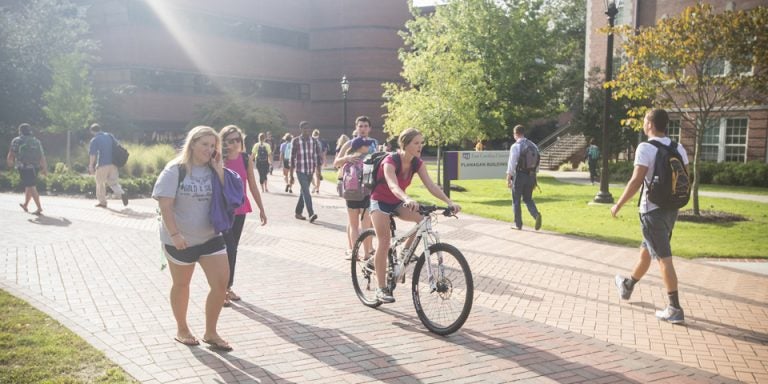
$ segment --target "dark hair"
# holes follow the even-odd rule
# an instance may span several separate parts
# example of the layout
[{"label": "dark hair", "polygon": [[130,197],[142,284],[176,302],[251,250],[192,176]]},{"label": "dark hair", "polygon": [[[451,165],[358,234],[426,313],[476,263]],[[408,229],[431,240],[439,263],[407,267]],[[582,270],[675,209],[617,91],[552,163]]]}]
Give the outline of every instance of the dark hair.
[{"label": "dark hair", "polygon": [[367,122],[369,125],[370,126],[372,125],[370,119],[366,116],[363,115],[356,118],[355,123],[356,126],[359,122]]},{"label": "dark hair", "polygon": [[668,125],[669,119],[667,112],[663,109],[654,108],[650,110],[646,115],[647,119],[653,124],[655,131],[666,134]]},{"label": "dark hair", "polygon": [[32,135],[31,125],[30,127],[30,125],[26,123],[23,123],[19,125],[18,129],[19,135],[28,136]]},{"label": "dark hair", "polygon": [[516,125],[513,129],[514,134],[524,135],[524,129],[523,125]]},{"label": "dark hair", "polygon": [[95,123],[91,125],[89,129],[91,133],[92,132],[100,132],[101,130],[101,128],[99,124],[97,123]]},{"label": "dark hair", "polygon": [[302,129],[309,125],[309,122],[305,121],[301,121],[299,124],[299,128]]},{"label": "dark hair", "polygon": [[596,142],[595,138],[591,138],[589,143],[591,144],[589,145],[595,145],[596,143]]}]

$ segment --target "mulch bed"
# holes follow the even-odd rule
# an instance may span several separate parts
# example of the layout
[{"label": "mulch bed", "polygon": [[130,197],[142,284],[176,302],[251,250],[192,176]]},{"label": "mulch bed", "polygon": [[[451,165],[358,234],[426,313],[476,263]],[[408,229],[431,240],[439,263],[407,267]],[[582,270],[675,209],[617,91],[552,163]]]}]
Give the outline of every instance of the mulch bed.
[{"label": "mulch bed", "polygon": [[748,221],[748,218],[743,216],[727,212],[707,210],[700,210],[700,215],[694,215],[692,210],[686,210],[684,211],[680,211],[678,215],[678,221],[682,221],[700,223],[728,223],[733,222]]}]

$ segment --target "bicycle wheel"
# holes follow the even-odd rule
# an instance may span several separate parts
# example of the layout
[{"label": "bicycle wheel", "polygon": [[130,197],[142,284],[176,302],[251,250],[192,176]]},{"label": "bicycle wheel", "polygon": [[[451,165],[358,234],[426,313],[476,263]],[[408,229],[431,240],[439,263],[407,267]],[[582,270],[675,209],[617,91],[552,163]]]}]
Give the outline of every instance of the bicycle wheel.
[{"label": "bicycle wheel", "polygon": [[[377,300],[375,291],[377,287],[376,276],[374,271],[366,267],[367,262],[366,259],[367,254],[365,250],[375,250],[378,244],[374,229],[367,229],[361,233],[356,241],[352,252],[351,269],[351,274],[353,286],[356,294],[360,301],[368,307],[375,308],[381,305],[381,302]],[[366,247],[365,242],[370,241],[371,247]]]},{"label": "bicycle wheel", "polygon": [[[436,287],[434,291],[429,281],[428,272],[425,266],[425,253],[422,254],[414,267],[412,285],[413,300],[417,315],[421,321],[431,332],[441,335],[448,335],[460,329],[468,317],[472,306],[473,298],[473,278],[468,264],[465,258],[459,250],[453,246],[443,243],[438,243],[430,246],[430,260]],[[442,258],[442,267],[438,266],[438,258]]]}]

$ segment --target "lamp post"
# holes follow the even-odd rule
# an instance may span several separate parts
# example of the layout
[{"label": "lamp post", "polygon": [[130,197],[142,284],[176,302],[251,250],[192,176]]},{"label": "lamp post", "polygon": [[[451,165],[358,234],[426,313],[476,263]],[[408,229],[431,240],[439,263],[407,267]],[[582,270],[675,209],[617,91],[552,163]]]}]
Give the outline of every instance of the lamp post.
[{"label": "lamp post", "polygon": [[344,74],[340,83],[342,91],[343,99],[343,132],[346,136],[347,132],[347,97],[349,89],[349,82]]},{"label": "lamp post", "polygon": [[[605,95],[603,115],[602,136],[602,155],[600,183],[600,190],[594,198],[594,202],[609,204],[615,202],[609,191],[608,159],[607,155],[611,153],[609,149],[608,129],[609,121],[609,111],[611,103],[611,88],[605,88]],[[612,32],[609,32],[607,39],[607,48],[605,70],[605,81],[606,83],[612,80],[613,64],[613,45],[614,37]],[[605,7],[609,25],[612,29],[614,25],[615,17],[618,13],[618,8],[615,0],[604,0]]]}]

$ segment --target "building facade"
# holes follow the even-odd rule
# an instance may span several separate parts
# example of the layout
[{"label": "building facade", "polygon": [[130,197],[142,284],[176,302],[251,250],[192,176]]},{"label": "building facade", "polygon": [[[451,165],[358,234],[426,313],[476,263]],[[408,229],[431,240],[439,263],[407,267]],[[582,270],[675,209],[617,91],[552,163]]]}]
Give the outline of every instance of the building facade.
[{"label": "building facade", "polygon": [[[296,133],[299,121],[306,120],[319,129],[326,140],[334,140],[342,133],[351,133],[356,115],[367,115],[372,119],[375,136],[382,138],[383,110],[383,82],[400,81],[401,64],[398,59],[398,50],[404,44],[398,34],[410,17],[407,1],[351,0],[82,0],[88,7],[88,18],[94,39],[100,42],[100,59],[93,71],[94,87],[121,91],[114,109],[139,132],[182,132],[193,119],[198,106],[224,95],[233,94],[245,97],[259,104],[276,108],[285,119],[285,129]],[[346,102],[348,111],[345,128],[344,103],[340,82],[345,74],[350,84]]]},{"label": "building facade", "polygon": [[[755,160],[768,162],[768,103],[761,105],[732,110],[728,113],[713,120],[705,130],[702,144],[701,159],[708,161],[726,161],[743,162]],[[698,0],[618,0],[619,13],[615,20],[615,25],[629,25],[636,28],[655,25],[657,20],[681,14],[685,8],[698,4]],[[606,56],[607,36],[598,29],[608,26],[604,0],[587,0],[587,21],[585,77],[596,67],[604,74]],[[683,144],[692,158],[694,143],[693,127],[680,118],[680,114],[671,113],[669,136]],[[711,5],[715,11],[750,9],[759,6],[768,6],[768,0],[743,0],[739,1],[709,0],[704,2]],[[620,51],[620,39],[617,38],[614,47],[614,68],[618,68],[619,64],[622,59]]]}]

